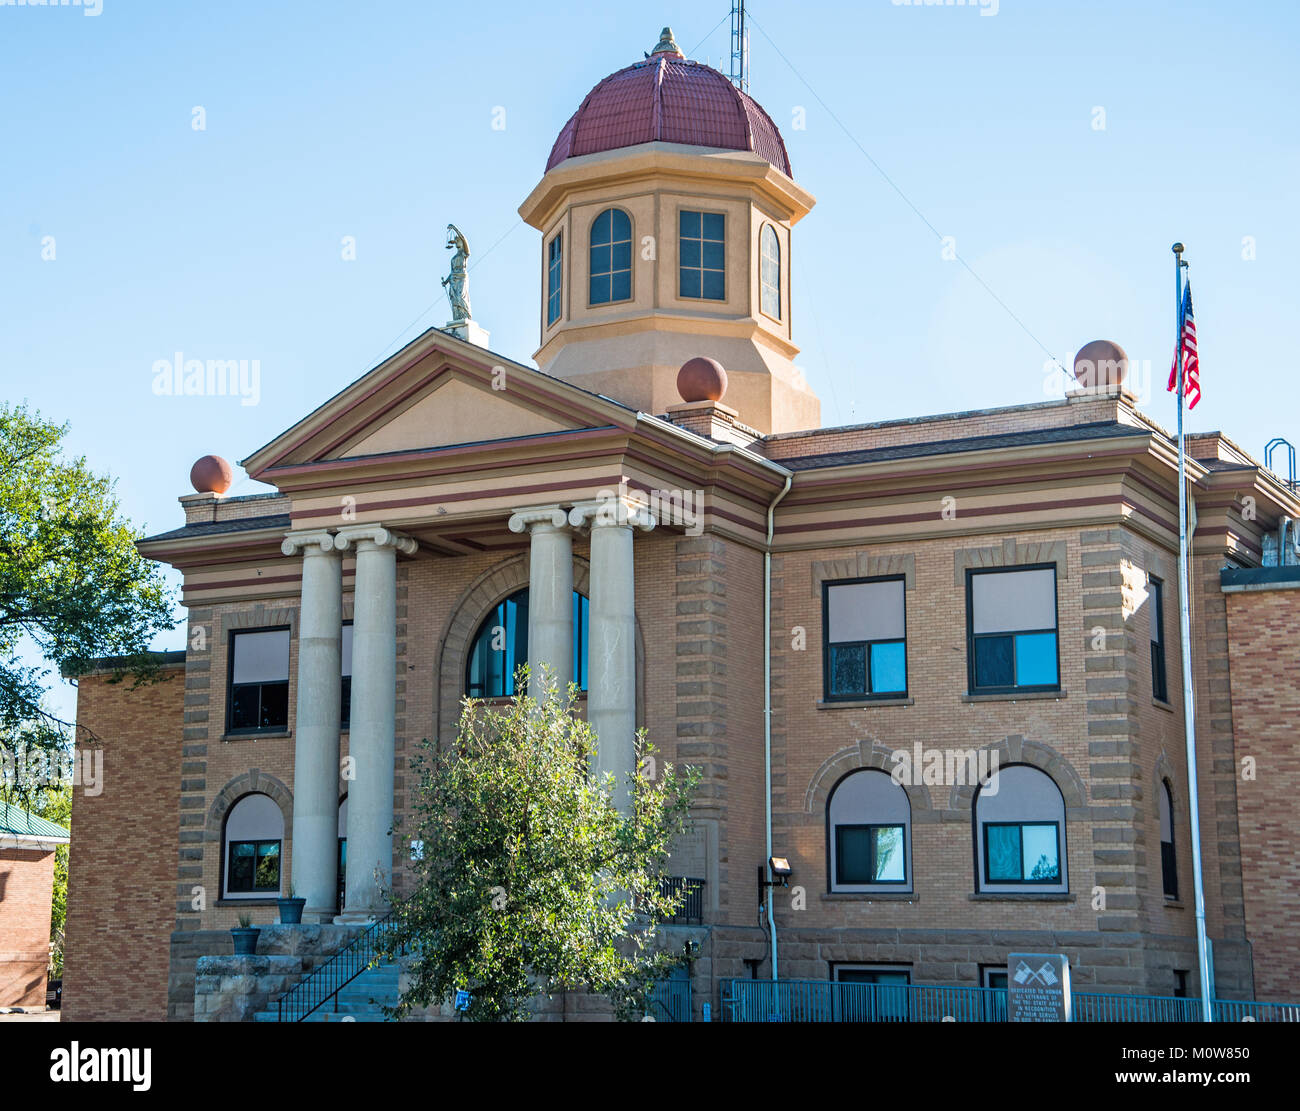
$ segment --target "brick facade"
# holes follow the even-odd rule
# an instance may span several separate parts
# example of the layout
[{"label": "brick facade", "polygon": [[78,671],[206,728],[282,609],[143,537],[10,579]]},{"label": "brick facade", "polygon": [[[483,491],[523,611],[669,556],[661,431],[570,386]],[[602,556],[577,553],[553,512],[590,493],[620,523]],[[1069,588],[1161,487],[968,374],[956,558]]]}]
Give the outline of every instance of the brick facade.
[{"label": "brick facade", "polygon": [[41,1007],[45,1005],[49,956],[51,904],[55,852],[51,849],[4,847],[0,844],[0,1007]]}]

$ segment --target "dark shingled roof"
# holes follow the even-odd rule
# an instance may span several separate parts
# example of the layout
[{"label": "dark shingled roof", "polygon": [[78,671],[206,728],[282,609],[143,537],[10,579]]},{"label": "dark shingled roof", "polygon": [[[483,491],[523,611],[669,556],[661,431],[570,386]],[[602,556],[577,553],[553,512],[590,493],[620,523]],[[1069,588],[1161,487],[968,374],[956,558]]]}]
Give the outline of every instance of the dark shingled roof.
[{"label": "dark shingled roof", "polygon": [[878,448],[820,454],[774,460],[784,467],[796,471],[836,467],[855,464],[995,449],[1110,438],[1120,436],[1145,438],[1154,434],[1151,430],[1117,422],[1101,422],[1089,424],[966,438],[887,446]]},{"label": "dark shingled roof", "polygon": [[207,522],[187,525],[178,529],[144,538],[140,543],[185,539],[204,536],[217,535],[262,529],[288,529],[291,524],[290,514],[278,514],[225,521]]}]

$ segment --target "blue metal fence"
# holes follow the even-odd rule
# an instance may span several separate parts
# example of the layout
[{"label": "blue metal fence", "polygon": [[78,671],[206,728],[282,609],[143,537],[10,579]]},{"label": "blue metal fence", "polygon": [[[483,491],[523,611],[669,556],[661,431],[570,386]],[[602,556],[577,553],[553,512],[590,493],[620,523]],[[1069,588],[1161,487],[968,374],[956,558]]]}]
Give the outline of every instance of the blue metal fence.
[{"label": "blue metal fence", "polygon": [[[1007,989],[932,985],[876,984],[803,980],[730,979],[722,981],[721,1020],[734,1022],[1007,1022]],[[1200,999],[1074,991],[1071,996],[1075,1022],[1201,1022]],[[1218,1000],[1213,1005],[1215,1021],[1300,1022],[1300,1005]]]}]

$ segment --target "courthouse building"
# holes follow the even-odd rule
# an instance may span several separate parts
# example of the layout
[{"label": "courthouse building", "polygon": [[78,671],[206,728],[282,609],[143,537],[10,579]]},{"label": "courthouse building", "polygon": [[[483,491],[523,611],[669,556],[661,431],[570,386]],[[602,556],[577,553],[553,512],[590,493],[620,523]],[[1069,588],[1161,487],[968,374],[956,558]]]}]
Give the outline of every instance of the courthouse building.
[{"label": "courthouse building", "polygon": [[[1178,610],[1177,443],[1135,406],[1120,349],[1102,342],[1081,353],[1080,385],[1054,401],[823,429],[818,400],[795,367],[790,260],[798,225],[814,206],[769,115],[718,71],[684,59],[667,32],[652,53],[600,81],[564,125],[520,215],[540,233],[536,367],[491,350],[475,321],[429,330],[263,446],[227,445],[272,493],[224,498],[220,464],[200,461],[177,528],[139,542],[142,553],[182,571],[188,647],[163,657],[165,681],[136,689],[107,683],[112,664],[80,681],[79,720],[105,749],[102,794],[75,797],[64,1000],[68,1018],[189,1018],[196,956],[231,952],[228,930],[242,912],[270,924],[289,882],[306,901],[305,923],[364,923],[385,910],[383,885],[404,889],[410,856],[411,760],[423,740],[450,741],[463,697],[509,697],[522,661],[578,681],[605,768],[628,773],[639,727],[668,759],[702,769],[691,831],[673,851],[669,872],[688,897],[667,937],[700,942],[690,973],[697,1016],[731,977],[771,977],[796,979],[999,986],[1009,951],[1066,952],[1077,989],[1172,996],[1198,993]],[[1300,970],[1295,833],[1300,780],[1294,737],[1300,592],[1292,519],[1300,517],[1297,492],[1218,432],[1190,436],[1191,592],[1206,910],[1220,998],[1285,998]],[[789,887],[767,891],[756,878],[771,855],[789,860]],[[996,767],[995,791],[963,773]]]}]

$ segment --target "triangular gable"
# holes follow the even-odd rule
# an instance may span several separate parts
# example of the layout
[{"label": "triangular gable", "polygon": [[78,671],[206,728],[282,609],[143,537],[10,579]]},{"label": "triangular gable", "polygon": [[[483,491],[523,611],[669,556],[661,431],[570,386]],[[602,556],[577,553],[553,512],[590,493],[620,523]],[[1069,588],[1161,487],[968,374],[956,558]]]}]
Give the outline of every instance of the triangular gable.
[{"label": "triangular gable", "polygon": [[637,417],[634,410],[432,328],[241,462],[254,480],[273,468],[347,458],[613,426],[631,429]]},{"label": "triangular gable", "polygon": [[507,391],[497,391],[449,370],[431,381],[427,390],[414,398],[399,412],[377,428],[367,427],[361,434],[326,454],[326,458],[341,458],[410,450],[573,430],[584,426],[572,421],[561,421],[549,414],[515,401]]}]

